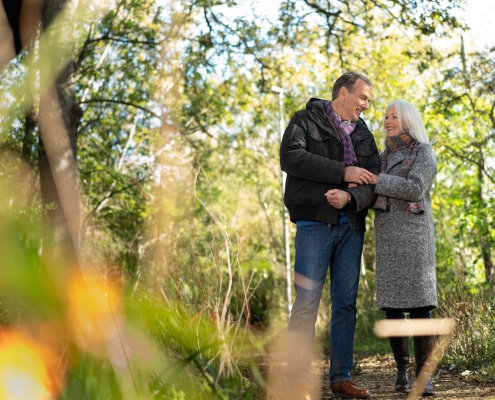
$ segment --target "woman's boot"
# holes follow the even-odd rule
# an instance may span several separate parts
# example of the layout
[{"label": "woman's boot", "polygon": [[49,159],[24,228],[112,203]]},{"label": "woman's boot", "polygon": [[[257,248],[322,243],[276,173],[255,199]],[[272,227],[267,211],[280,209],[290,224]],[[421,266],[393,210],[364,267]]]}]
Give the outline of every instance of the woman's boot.
[{"label": "woman's boot", "polygon": [[404,393],[409,393],[411,390],[411,374],[409,356],[408,341],[406,337],[390,337],[389,339],[390,345],[392,349],[396,363],[398,372],[396,381],[395,386],[395,392]]},{"label": "woman's boot", "polygon": [[[419,336],[414,338],[415,355],[416,363],[416,378],[418,377],[422,369],[425,364],[427,359],[433,348],[434,342],[434,336]],[[431,396],[435,395],[434,387],[432,382],[431,377],[429,377],[425,388],[422,396]]]}]

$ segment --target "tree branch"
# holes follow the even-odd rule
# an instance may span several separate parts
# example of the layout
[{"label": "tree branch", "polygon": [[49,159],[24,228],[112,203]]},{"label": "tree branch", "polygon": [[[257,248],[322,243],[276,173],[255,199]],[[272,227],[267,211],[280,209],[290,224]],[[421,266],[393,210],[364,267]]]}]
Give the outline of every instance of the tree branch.
[{"label": "tree branch", "polygon": [[494,184],[495,184],[495,176],[490,175],[484,165],[483,165],[482,169],[485,174],[490,181]]},{"label": "tree branch", "polygon": [[495,108],[495,100],[492,104],[491,110],[489,114],[490,119],[492,123],[492,129],[495,130],[495,114],[494,116]]},{"label": "tree branch", "polygon": [[[262,67],[262,72],[263,74],[263,69],[269,69],[271,68],[257,56],[257,51],[249,46],[245,37],[241,35],[237,35],[237,37],[244,45],[247,50],[249,50],[249,54],[254,57],[254,58]],[[235,34],[237,33],[228,26],[221,21],[217,17],[212,11],[212,10],[208,8],[208,12],[209,11],[211,16],[215,22],[224,28],[225,29]],[[211,25],[208,23],[208,19],[207,22],[211,33]],[[205,19],[207,19],[206,15],[206,8],[205,11]]]},{"label": "tree branch", "polygon": [[76,60],[74,69],[75,73],[77,73],[86,53],[89,43],[92,31],[92,25],[91,25],[88,31],[88,33],[87,37],[79,54]]},{"label": "tree branch", "polygon": [[156,118],[161,119],[161,116],[157,114],[149,109],[143,106],[138,105],[134,103],[125,101],[108,99],[95,98],[87,100],[81,101],[80,100],[79,104],[103,103],[108,103],[124,105],[133,107],[141,110],[155,117]]},{"label": "tree branch", "polygon": [[[480,165],[479,160],[474,160],[469,157],[462,154],[453,149],[449,146],[445,146],[446,149],[452,153],[456,157],[469,162],[469,163],[473,164],[482,169],[484,173],[491,182],[495,184],[495,176],[490,175],[486,168],[484,164]],[[483,159],[482,155],[480,159]]]},{"label": "tree branch", "polygon": [[364,29],[364,27],[357,23],[353,21],[348,20],[341,17],[342,11],[340,10],[333,12],[323,9],[322,7],[317,4],[312,3],[308,0],[304,0],[304,3],[311,8],[324,15],[326,16],[327,22],[329,21],[332,16],[334,19],[334,22],[330,25],[329,23],[329,28],[330,26],[334,27],[336,23],[340,16],[340,20],[345,23],[353,26],[360,29]]},{"label": "tree branch", "polygon": [[159,43],[155,41],[145,41],[134,39],[127,39],[110,36],[102,36],[88,40],[88,44],[97,42],[102,41],[111,41],[123,43],[128,44],[145,44],[150,45],[157,46]]},{"label": "tree branch", "polygon": [[311,8],[322,14],[326,16],[327,19],[333,16],[333,17],[337,18],[339,16],[340,12],[341,11],[332,12],[324,9],[320,6],[311,2],[308,0],[304,0],[304,3]]},{"label": "tree branch", "polygon": [[446,145],[445,148],[449,151],[455,156],[460,159],[465,160],[475,165],[478,165],[478,161],[476,160],[471,159],[471,158],[460,153],[455,150],[449,146]]}]

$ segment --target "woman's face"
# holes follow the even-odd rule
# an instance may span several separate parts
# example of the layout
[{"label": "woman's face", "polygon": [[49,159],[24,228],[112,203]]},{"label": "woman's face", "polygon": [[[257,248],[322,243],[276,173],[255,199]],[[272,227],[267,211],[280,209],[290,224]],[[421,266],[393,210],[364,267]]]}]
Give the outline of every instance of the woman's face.
[{"label": "woman's face", "polygon": [[397,115],[396,110],[397,109],[393,106],[388,109],[388,111],[385,116],[384,125],[385,130],[387,137],[400,135],[399,134],[401,133],[401,129],[399,127],[399,121]]}]

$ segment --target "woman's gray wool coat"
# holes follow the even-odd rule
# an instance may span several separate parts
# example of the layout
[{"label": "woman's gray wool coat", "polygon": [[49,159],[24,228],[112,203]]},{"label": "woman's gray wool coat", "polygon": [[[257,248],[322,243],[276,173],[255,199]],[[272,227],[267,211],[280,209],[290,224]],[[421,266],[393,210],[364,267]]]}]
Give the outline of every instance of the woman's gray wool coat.
[{"label": "woman's gray wool coat", "polygon": [[[408,147],[388,154],[386,174],[380,173],[374,193],[387,196],[389,200],[389,210],[375,214],[374,227],[376,250],[376,271],[377,309],[394,308],[437,307],[435,247],[430,191],[437,172],[437,165],[434,152],[429,144],[419,144],[415,160],[407,179],[393,174],[410,151]],[[399,199],[415,202],[421,200],[424,204],[424,214],[415,214],[404,211],[399,204]]]}]

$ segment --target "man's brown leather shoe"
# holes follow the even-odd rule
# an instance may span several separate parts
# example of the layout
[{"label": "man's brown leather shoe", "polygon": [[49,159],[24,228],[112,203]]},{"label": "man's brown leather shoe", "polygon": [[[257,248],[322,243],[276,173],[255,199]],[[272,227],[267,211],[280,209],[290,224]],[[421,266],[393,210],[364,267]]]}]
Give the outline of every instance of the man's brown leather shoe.
[{"label": "man's brown leather shoe", "polygon": [[331,390],[334,398],[357,399],[365,399],[370,397],[370,393],[369,390],[365,389],[359,387],[350,380],[343,381],[331,384]]}]

